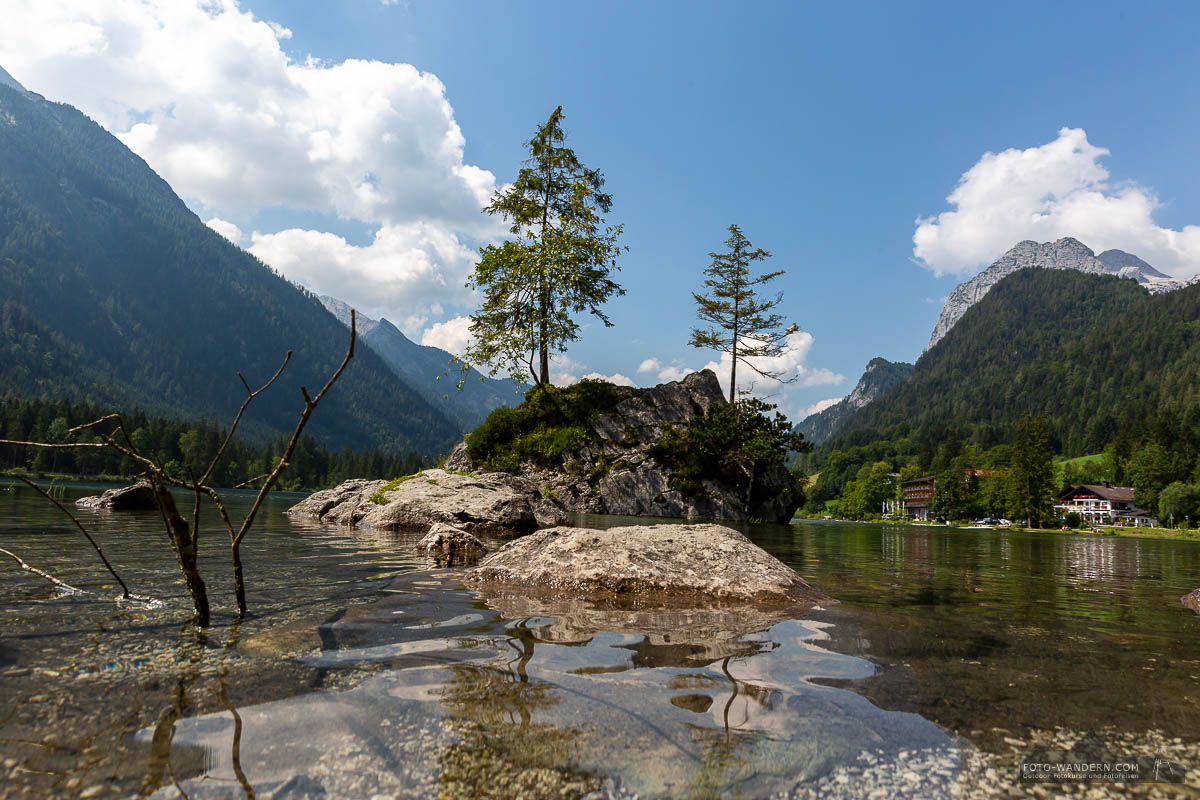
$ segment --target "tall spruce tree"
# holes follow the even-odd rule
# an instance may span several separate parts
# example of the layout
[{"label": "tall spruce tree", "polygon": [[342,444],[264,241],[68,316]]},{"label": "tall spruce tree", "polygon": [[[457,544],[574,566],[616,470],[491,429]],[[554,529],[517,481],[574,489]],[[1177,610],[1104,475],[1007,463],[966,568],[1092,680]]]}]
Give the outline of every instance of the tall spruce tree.
[{"label": "tall spruce tree", "polygon": [[484,212],[507,219],[514,238],[499,245],[487,245],[467,285],[483,293],[482,307],[471,317],[472,342],[465,355],[466,361],[487,365],[493,376],[503,370],[521,380],[526,368],[537,386],[549,384],[549,355],[565,351],[567,343],[579,340],[579,326],[573,317],[587,311],[609,327],[611,323],[600,307],[613,295],[625,292],[610,276],[620,268],[615,261],[624,248],[617,244],[623,225],[606,226],[602,215],[610,211],[613,197],[603,190],[605,180],[600,170],[585,168],[571,149],[564,146],[563,115],[560,105],[527,143],[530,155],[513,184],[504,191],[498,190]]},{"label": "tall spruce tree", "polygon": [[1045,421],[1026,412],[1016,426],[1009,477],[1008,496],[1009,515],[1015,520],[1025,520],[1028,527],[1039,527],[1053,514],[1052,499],[1055,479],[1053,463],[1053,452],[1050,446],[1048,429]]},{"label": "tall spruce tree", "polygon": [[772,257],[768,251],[754,247],[735,223],[728,227],[731,236],[725,241],[727,253],[710,253],[712,263],[703,273],[708,276],[703,283],[710,293],[705,295],[693,293],[700,319],[711,324],[709,328],[692,330],[689,344],[694,347],[711,349],[731,355],[730,402],[735,402],[737,393],[736,383],[738,363],[743,363],[760,376],[784,382],[794,381],[749,360],[774,357],[783,354],[782,345],[787,336],[798,331],[798,325],[783,328],[783,317],[773,311],[782,301],[782,292],[767,300],[759,300],[756,289],[784,274],[783,269],[752,277],[749,269],[751,264]]}]

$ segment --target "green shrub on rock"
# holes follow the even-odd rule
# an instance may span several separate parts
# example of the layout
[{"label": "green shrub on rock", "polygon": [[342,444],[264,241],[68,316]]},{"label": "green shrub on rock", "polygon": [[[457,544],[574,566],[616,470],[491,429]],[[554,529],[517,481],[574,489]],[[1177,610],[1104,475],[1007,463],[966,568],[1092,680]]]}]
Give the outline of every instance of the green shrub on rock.
[{"label": "green shrub on rock", "polygon": [[685,427],[667,426],[660,440],[649,448],[649,454],[660,464],[674,471],[673,485],[686,496],[695,496],[703,491],[701,481],[720,480],[749,491],[756,476],[773,464],[784,465],[790,452],[806,452],[812,447],[781,413],[769,414],[776,407],[753,397],[733,404],[715,404]]},{"label": "green shrub on rock", "polygon": [[569,387],[536,386],[529,390],[523,403],[515,408],[502,407],[494,410],[480,427],[466,437],[467,450],[472,459],[486,470],[516,473],[521,462],[532,462],[548,466],[559,466],[563,454],[580,447],[591,435],[591,424],[599,414],[612,412],[622,400],[638,391],[619,387],[603,381],[585,380]]}]

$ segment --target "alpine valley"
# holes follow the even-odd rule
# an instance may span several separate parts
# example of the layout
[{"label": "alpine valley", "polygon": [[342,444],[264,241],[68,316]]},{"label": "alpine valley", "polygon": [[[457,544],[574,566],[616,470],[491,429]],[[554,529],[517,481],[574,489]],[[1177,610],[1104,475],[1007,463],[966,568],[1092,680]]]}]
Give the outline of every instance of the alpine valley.
[{"label": "alpine valley", "polygon": [[[261,442],[294,426],[301,386],[320,387],[344,354],[349,331],[321,302],[206,226],[140,158],[74,107],[49,101],[9,80],[0,80],[0,282],[5,288],[0,314],[0,377],[10,398],[69,400],[184,419],[230,420],[245,394],[238,372],[255,386],[270,377],[290,349],[295,354],[277,384],[252,405],[241,430]],[[413,344],[389,323],[360,318],[359,332],[366,342],[308,430],[320,444],[397,453],[444,454],[493,407],[517,398],[514,387],[469,375],[461,398],[450,379],[444,391],[434,392],[436,375],[450,367],[451,354]],[[348,309],[332,304],[339,317],[347,320]]]}]

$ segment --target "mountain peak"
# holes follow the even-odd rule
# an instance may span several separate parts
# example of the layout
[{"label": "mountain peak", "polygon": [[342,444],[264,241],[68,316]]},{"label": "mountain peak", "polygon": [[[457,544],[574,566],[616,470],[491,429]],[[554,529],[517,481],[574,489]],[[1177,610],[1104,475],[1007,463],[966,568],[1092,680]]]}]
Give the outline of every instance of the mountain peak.
[{"label": "mountain peak", "polygon": [[0,67],[0,83],[23,92],[28,91],[2,67]]},{"label": "mountain peak", "polygon": [[854,413],[908,377],[914,368],[912,364],[888,361],[880,356],[870,360],[854,389],[850,394],[833,405],[807,417],[794,427],[813,443],[818,445],[830,438]]},{"label": "mountain peak", "polygon": [[983,298],[997,282],[1016,271],[1029,268],[1068,269],[1090,274],[1113,275],[1133,279],[1154,294],[1182,288],[1187,283],[1166,276],[1136,256],[1119,250],[1109,250],[1097,257],[1091,249],[1074,237],[1064,237],[1052,242],[1040,243],[1030,240],[1020,241],[983,271],[969,280],[959,284],[948,297],[931,335],[928,348],[932,348],[947,333],[969,308]]},{"label": "mountain peak", "polygon": [[1154,268],[1136,255],[1117,249],[1110,249],[1098,255],[1097,259],[1103,263],[1112,271],[1118,273],[1125,269],[1132,267],[1145,276],[1167,279],[1171,277]]}]

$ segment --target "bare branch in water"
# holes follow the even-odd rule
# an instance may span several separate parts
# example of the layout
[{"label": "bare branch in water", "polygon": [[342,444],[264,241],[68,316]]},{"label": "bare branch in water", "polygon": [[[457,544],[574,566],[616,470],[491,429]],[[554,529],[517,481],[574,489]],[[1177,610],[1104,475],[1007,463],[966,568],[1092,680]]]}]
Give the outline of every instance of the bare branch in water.
[{"label": "bare branch in water", "polygon": [[246,613],[245,593],[240,555],[240,545],[248,532],[267,494],[288,464],[306,424],[322,399],[338,379],[354,355],[356,336],[356,310],[350,309],[350,336],[347,351],[341,363],[315,397],[310,397],[306,388],[301,386],[301,392],[305,401],[305,407],[284,451],[273,470],[269,473],[259,490],[251,509],[243,520],[231,543],[235,585],[239,610],[242,615]]},{"label": "bare branch in water", "polygon": [[60,503],[51,495],[35,483],[21,475],[16,475],[17,478],[41,494],[59,508],[63,513],[67,515],[92,546],[108,570],[120,585],[123,591],[123,597],[130,598],[132,595],[127,586],[105,556],[98,544],[75,517]]},{"label": "bare branch in water", "polygon": [[77,594],[83,594],[85,592],[64,582],[52,575],[28,564],[19,557],[10,551],[0,548],[0,553],[8,556],[15,560],[22,569],[35,574],[47,580],[64,591]]}]

